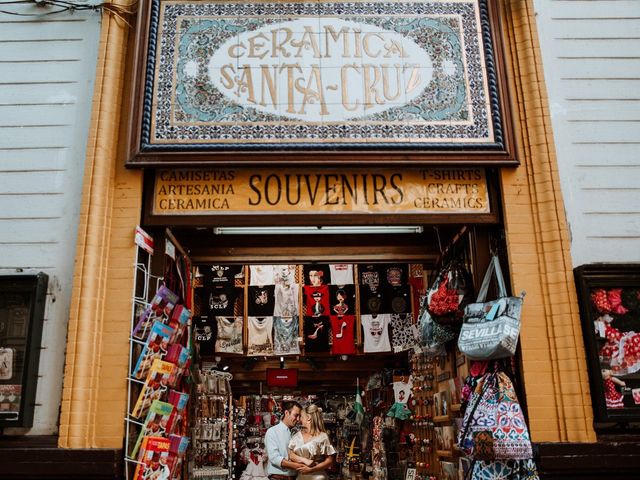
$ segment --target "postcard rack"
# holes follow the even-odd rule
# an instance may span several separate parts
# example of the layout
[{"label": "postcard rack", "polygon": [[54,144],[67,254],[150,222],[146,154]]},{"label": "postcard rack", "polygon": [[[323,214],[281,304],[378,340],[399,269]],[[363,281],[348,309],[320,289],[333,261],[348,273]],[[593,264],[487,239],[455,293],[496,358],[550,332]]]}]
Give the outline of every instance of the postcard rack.
[{"label": "postcard rack", "polygon": [[[137,246],[136,253],[129,347],[127,410],[125,421],[125,476],[127,480],[143,480],[151,478],[162,478],[174,480],[183,478],[183,463],[189,442],[189,399],[191,395],[191,385],[189,371],[192,350],[191,333],[191,313],[190,260],[168,231],[163,245],[164,259],[152,258],[153,248],[147,249]],[[164,269],[162,276],[154,274],[160,268]]]}]

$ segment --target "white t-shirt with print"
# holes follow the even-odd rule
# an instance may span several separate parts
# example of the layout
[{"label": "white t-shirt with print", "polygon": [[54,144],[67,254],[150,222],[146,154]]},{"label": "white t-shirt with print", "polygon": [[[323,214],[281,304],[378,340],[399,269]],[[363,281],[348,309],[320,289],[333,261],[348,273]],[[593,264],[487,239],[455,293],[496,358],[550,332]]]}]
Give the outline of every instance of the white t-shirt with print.
[{"label": "white t-shirt with print", "polygon": [[346,285],[354,283],[353,278],[353,264],[330,264],[329,266],[330,270],[331,282],[329,282],[333,285]]},{"label": "white t-shirt with print", "polygon": [[274,272],[273,265],[250,265],[250,281],[249,285],[254,286],[274,285]]},{"label": "white t-shirt with print", "polygon": [[381,352],[386,352],[391,351],[391,347],[389,335],[390,314],[379,314],[375,316],[371,315],[361,315],[361,321],[364,333],[364,353]]}]

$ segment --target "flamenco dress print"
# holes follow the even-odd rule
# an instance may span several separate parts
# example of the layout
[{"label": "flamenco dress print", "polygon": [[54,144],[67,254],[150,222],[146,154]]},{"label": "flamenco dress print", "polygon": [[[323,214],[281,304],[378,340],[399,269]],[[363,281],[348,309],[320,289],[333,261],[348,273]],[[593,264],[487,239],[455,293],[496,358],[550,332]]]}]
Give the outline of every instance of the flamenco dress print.
[{"label": "flamenco dress print", "polygon": [[298,341],[299,327],[298,316],[286,317],[274,316],[274,330],[273,334],[274,342],[274,355],[284,355],[299,354],[300,350]]},{"label": "flamenco dress print", "polygon": [[600,350],[600,356],[609,361],[610,368],[615,375],[625,375],[634,373],[640,370],[640,334],[632,331],[623,332],[611,325],[613,319],[610,315],[606,314],[601,316],[598,320],[604,322],[604,335],[606,342]]},{"label": "flamenco dress print", "polygon": [[614,382],[611,378],[609,378],[604,380],[604,390],[606,405],[607,408],[611,409],[624,408],[623,400],[624,398],[623,394],[618,391]]},{"label": "flamenco dress print", "polygon": [[408,407],[407,403],[409,399],[413,382],[410,376],[407,382],[397,381],[399,382],[393,382],[394,398],[395,402],[387,413],[387,416],[402,420],[406,420],[412,413]]},{"label": "flamenco dress print", "polygon": [[345,285],[341,286],[331,285],[329,287],[331,310],[330,314],[339,316],[348,314],[351,315],[355,313],[355,287],[352,285]]}]

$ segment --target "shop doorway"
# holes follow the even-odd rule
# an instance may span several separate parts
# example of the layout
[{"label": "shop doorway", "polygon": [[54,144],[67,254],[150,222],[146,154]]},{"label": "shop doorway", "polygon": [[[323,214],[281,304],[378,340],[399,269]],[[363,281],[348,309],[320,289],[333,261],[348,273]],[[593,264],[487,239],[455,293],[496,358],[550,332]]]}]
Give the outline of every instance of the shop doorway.
[{"label": "shop doorway", "polygon": [[[417,325],[421,298],[436,267],[451,256],[459,256],[473,273],[477,272],[478,251],[486,250],[491,231],[454,225],[423,228],[421,233],[326,235],[219,235],[211,228],[182,228],[157,232],[160,252],[164,236],[178,249],[190,271],[189,291],[183,292],[192,314],[193,383],[183,388],[191,391],[191,414],[182,431],[191,434],[189,449],[185,452],[190,478],[240,479],[262,454],[265,431],[282,417],[282,401],[292,400],[321,407],[329,436],[336,449],[335,463],[328,471],[330,478],[384,478],[401,480],[413,469],[423,476],[440,469],[440,459],[454,456],[451,446],[456,403],[453,393],[459,386],[452,381],[462,373],[453,353],[438,366],[419,355],[413,335],[419,335]],[[168,273],[166,253],[155,258],[151,270]],[[438,398],[441,427],[433,424],[435,395],[442,393]]]},{"label": "shop doorway", "polygon": [[[230,388],[234,412],[235,478],[254,471],[253,460],[264,454],[265,431],[282,418],[282,401],[293,399],[304,405],[313,404],[322,407],[327,432],[336,450],[335,464],[328,470],[329,478],[405,478],[408,469],[415,468],[422,474],[440,469],[436,449],[451,455],[452,428],[437,427],[443,431],[437,446],[434,427],[426,421],[432,416],[427,399],[433,398],[429,380],[420,378],[422,395],[412,395],[410,376],[420,368],[428,372],[426,364],[419,367],[411,337],[399,338],[403,320],[416,330],[421,300],[432,274],[445,255],[459,255],[474,272],[471,245],[481,243],[486,233],[458,226],[423,229],[421,234],[317,235],[251,235],[221,236],[209,231],[175,233],[187,239],[194,266],[194,327],[203,364],[212,370],[231,373]],[[450,418],[447,403],[460,404],[450,396],[441,399],[441,417]],[[357,401],[361,403],[367,414],[356,421]],[[455,359],[441,369],[455,372]],[[408,398],[424,398],[408,408]],[[203,336],[205,330],[218,333],[217,338]],[[417,435],[423,443],[417,450],[414,444]],[[271,332],[271,338],[262,334],[265,328]],[[287,328],[298,331],[292,337]],[[425,377],[434,378],[434,373],[425,373]]]}]

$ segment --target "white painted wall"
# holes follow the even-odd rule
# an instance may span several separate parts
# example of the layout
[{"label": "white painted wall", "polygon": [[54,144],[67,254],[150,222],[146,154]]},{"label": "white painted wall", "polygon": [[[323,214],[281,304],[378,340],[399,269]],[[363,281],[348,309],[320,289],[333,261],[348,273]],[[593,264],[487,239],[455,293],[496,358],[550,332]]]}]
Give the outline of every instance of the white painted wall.
[{"label": "white painted wall", "polygon": [[[100,28],[100,14],[96,12],[76,12],[35,17],[0,14],[0,275],[13,274],[20,270],[27,274],[41,271],[49,275],[49,290],[43,334],[36,402],[34,425],[28,434],[53,434],[57,432],[62,386],[65,349],[81,192]],[[24,14],[47,11],[52,8],[26,5],[2,5],[2,9]],[[26,433],[21,429],[7,429],[5,433]]]},{"label": "white painted wall", "polygon": [[546,82],[548,91],[564,201],[571,234],[571,249],[574,266],[597,262],[640,262],[640,0],[534,0]]}]

